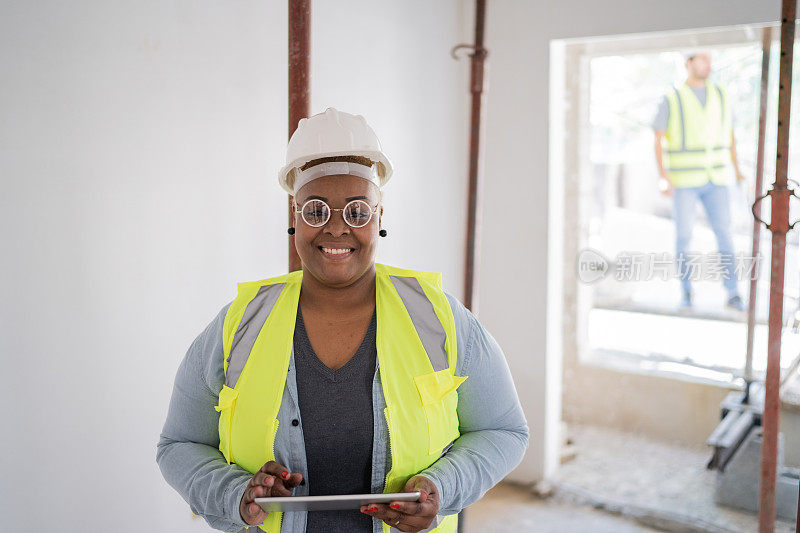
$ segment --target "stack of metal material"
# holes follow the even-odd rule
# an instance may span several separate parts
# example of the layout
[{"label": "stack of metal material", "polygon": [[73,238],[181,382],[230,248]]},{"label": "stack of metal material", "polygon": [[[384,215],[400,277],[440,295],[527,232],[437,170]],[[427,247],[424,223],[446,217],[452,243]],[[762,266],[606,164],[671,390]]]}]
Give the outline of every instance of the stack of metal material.
[{"label": "stack of metal material", "polygon": [[[759,484],[761,465],[762,443],[762,432],[761,423],[763,411],[764,395],[763,385],[753,382],[747,403],[743,392],[730,392],[721,404],[722,420],[706,442],[713,447],[713,453],[707,467],[718,471],[715,490],[715,501],[719,504],[757,512],[759,504]],[[784,465],[784,454],[783,435],[779,433],[777,462],[776,513],[778,517],[796,521],[798,512],[797,505],[800,482],[800,469],[789,468]]]}]

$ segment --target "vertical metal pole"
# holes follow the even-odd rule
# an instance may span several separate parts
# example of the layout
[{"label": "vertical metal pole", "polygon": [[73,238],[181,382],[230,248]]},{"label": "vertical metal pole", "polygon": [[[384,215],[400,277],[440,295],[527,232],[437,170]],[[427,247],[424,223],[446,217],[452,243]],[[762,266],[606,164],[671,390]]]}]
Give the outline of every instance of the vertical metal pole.
[{"label": "vertical metal pole", "polygon": [[[300,119],[308,117],[310,113],[310,50],[311,0],[288,0],[288,138],[290,138],[296,129]],[[296,250],[294,235],[288,235],[288,264],[289,272],[301,269],[301,262]],[[288,199],[288,226],[293,226],[295,218],[292,206],[292,199],[291,194]]]},{"label": "vertical metal pole", "polygon": [[484,47],[485,5],[485,0],[476,0],[475,37],[473,52],[471,56],[471,118],[469,164],[468,209],[464,301],[465,306],[477,315],[478,301],[478,281],[480,244],[481,176],[480,167],[481,151],[482,101],[484,85],[484,64],[487,53]]},{"label": "vertical metal pole", "polygon": [[[766,119],[768,104],[768,86],[772,32],[770,26],[763,29],[761,78],[756,167],[755,193],[754,198],[762,197],[765,151],[765,141]],[[745,392],[744,403],[749,403],[750,395],[750,386],[753,381],[752,364],[754,341],[755,315],[758,282],[757,277],[758,272],[756,267],[750,280],[747,331],[747,341],[746,360],[744,376],[745,382]],[[760,250],[760,242],[761,224],[757,218],[761,218],[760,202],[757,202],[754,208],[756,217],[753,222],[752,249],[751,258],[757,258]]]},{"label": "vertical metal pole", "polygon": [[759,533],[770,533],[774,531],[776,511],[776,480],[780,402],[780,355],[783,318],[783,296],[786,234],[788,230],[788,210],[791,191],[787,188],[787,180],[792,78],[792,66],[797,0],[783,0],[782,9],[780,66],[779,84],[776,174],[771,194],[771,219],[769,228],[772,233],[772,244],[768,338],[768,352],[766,382],[766,396],[764,405],[759,512]]},{"label": "vertical metal pole", "polygon": [[[481,216],[481,159],[482,105],[484,86],[485,62],[487,51],[484,47],[484,37],[486,0],[476,0],[474,43],[470,45],[458,45],[453,50],[453,57],[457,48],[466,47],[472,48],[470,88],[471,94],[470,141],[469,150],[467,224],[464,293],[464,305],[476,315],[478,312],[478,286]],[[465,527],[467,510],[463,509],[459,514],[457,533],[465,532]]]}]

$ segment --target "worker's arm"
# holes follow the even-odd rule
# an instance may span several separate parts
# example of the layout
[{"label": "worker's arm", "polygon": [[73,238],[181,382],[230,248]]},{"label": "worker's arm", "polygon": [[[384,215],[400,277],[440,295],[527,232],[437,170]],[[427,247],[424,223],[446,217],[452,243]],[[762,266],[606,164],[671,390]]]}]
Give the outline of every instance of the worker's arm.
[{"label": "worker's arm", "polygon": [[458,387],[458,411],[460,437],[456,439],[448,451],[431,466],[419,473],[433,480],[439,492],[439,515],[454,514],[479,499],[489,489],[501,480],[521,462],[529,441],[529,429],[503,352],[493,337],[459,301],[448,294],[448,299],[456,321],[456,328],[459,347],[456,375],[469,377]]},{"label": "worker's arm", "polygon": [[659,188],[663,194],[670,195],[672,194],[673,188],[667,172],[664,168],[663,163],[663,140],[666,132],[659,130],[654,130],[655,138],[655,154],[657,167],[659,174]]},{"label": "worker's arm", "polygon": [[224,379],[221,364],[210,364],[210,361],[222,361],[222,326],[227,309],[227,305],[192,344],[178,369],[167,416],[157,447],[157,462],[165,479],[187,502],[193,513],[203,517],[212,528],[227,531],[237,531],[246,526],[240,515],[239,506],[244,491],[252,475],[235,464],[228,464],[219,450],[218,413],[213,409],[218,402],[218,392]]},{"label": "worker's arm", "polygon": [[737,159],[735,141],[735,137],[731,129],[730,150],[731,160],[736,174],[737,182],[741,182],[745,179],[743,175],[740,170]]}]

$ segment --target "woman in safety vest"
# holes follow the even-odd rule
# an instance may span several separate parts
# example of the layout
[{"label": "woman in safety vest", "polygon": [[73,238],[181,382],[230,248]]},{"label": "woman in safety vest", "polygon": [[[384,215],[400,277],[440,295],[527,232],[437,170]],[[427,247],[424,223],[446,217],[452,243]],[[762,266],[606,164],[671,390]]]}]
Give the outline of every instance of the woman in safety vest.
[{"label": "woman in safety vest", "polygon": [[[520,462],[528,443],[528,428],[503,354],[497,343],[461,303],[442,289],[440,273],[406,270],[375,263],[383,209],[381,190],[391,176],[392,166],[363,117],[329,109],[300,122],[288,145],[286,166],[279,172],[280,185],[294,197],[295,223],[291,229],[303,270],[238,286],[238,294],[193,342],[177,372],[168,415],[158,444],[157,461],[167,482],[214,528],[231,532],[255,525],[266,532],[323,532],[456,531],[459,511],[477,500]],[[364,505],[360,510],[266,513],[253,500],[259,497],[420,491],[419,501]]]}]

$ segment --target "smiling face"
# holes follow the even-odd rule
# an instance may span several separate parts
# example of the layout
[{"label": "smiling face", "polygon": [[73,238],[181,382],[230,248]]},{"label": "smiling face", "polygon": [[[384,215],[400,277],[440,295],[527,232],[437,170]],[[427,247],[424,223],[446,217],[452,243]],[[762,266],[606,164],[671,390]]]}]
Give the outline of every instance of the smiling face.
[{"label": "smiling face", "polygon": [[308,199],[322,199],[332,209],[329,220],[323,226],[313,227],[306,224],[300,213],[295,213],[295,244],[304,268],[321,283],[329,287],[342,288],[350,285],[361,278],[373,268],[376,252],[382,207],[374,214],[365,226],[357,228],[350,227],[344,220],[342,211],[333,211],[333,209],[342,209],[350,200],[363,199],[373,210],[380,201],[380,193],[376,185],[360,177],[347,175],[331,175],[317,178],[303,186],[296,192],[295,199],[299,211]]}]

